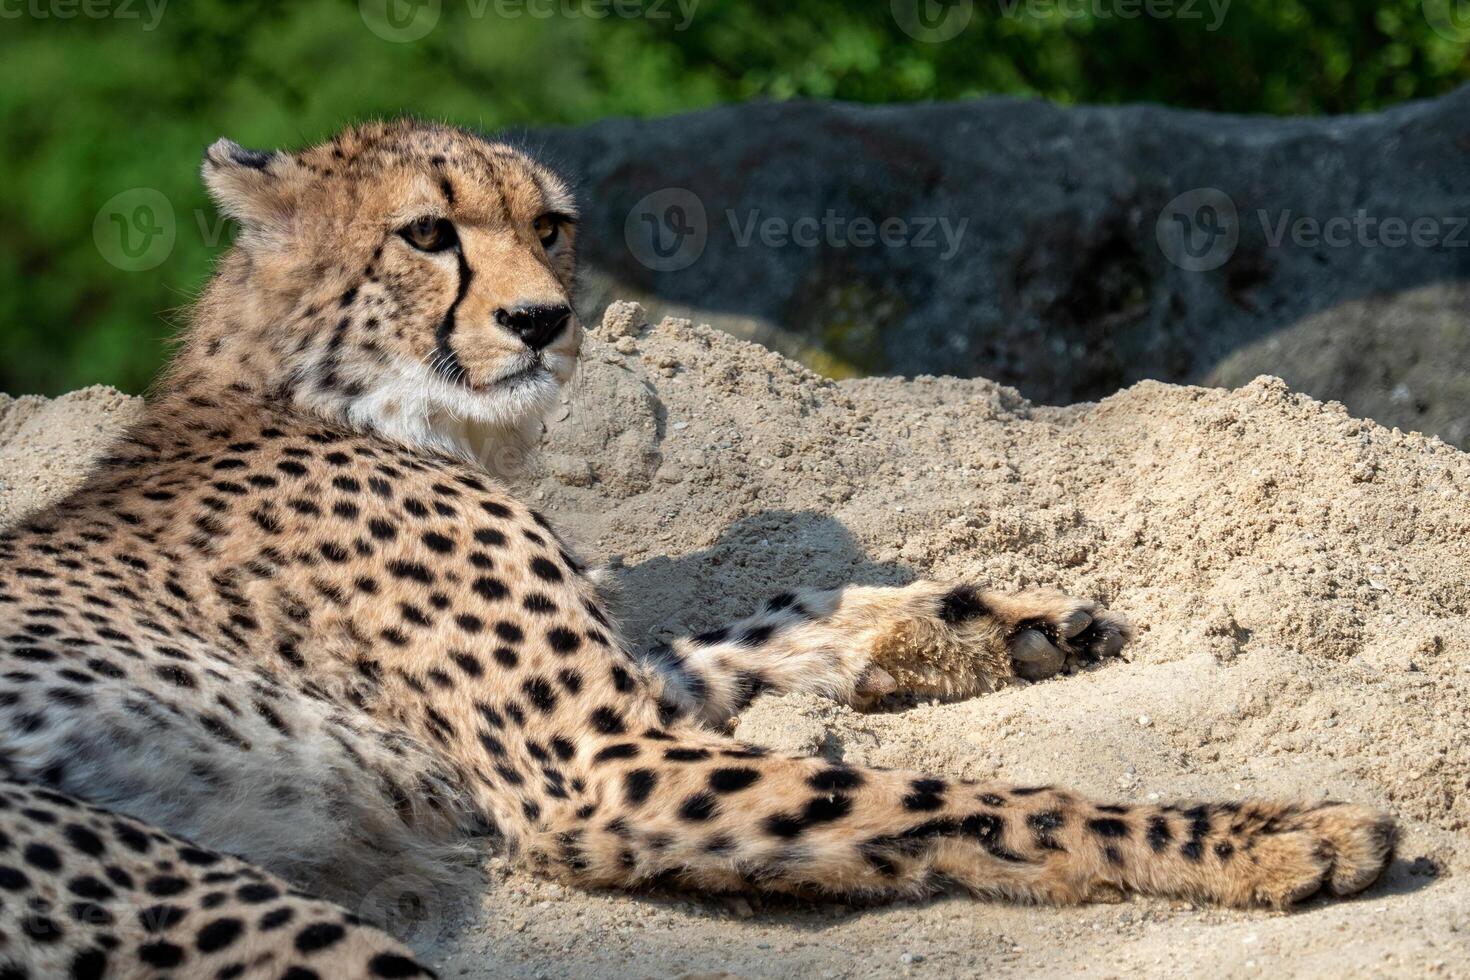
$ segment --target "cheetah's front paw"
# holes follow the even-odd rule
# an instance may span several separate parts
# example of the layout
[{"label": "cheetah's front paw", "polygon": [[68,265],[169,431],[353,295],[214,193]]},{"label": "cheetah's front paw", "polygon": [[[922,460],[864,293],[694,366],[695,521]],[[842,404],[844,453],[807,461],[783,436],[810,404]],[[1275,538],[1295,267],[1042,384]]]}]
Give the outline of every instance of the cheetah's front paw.
[{"label": "cheetah's front paw", "polygon": [[1132,627],[1124,616],[1100,609],[1094,601],[1074,598],[1054,589],[1038,589],[1019,593],[987,595],[984,600],[1008,628],[1008,644],[1015,672],[1024,679],[1034,681],[1051,677],[1066,669],[1118,655],[1132,635]]}]

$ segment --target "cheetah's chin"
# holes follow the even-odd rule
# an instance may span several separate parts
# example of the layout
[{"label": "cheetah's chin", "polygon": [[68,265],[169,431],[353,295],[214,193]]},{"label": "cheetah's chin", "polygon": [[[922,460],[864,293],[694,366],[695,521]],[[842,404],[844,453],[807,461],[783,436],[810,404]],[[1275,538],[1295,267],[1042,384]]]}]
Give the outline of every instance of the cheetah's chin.
[{"label": "cheetah's chin", "polygon": [[552,357],[543,364],[522,368],[488,386],[471,387],[448,381],[421,364],[401,365],[348,407],[351,424],[412,447],[465,458],[495,473],[517,470],[529,447],[535,443],[543,419],[556,403],[563,384]]}]

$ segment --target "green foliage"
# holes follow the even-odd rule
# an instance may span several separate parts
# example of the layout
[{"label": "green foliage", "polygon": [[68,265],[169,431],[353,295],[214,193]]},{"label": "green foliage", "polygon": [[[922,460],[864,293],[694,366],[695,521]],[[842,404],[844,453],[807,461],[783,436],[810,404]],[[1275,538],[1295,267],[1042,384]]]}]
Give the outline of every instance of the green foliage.
[{"label": "green foliage", "polygon": [[[577,123],[608,115],[659,115],[749,98],[821,97],[878,103],[1016,93],[1067,102],[1152,101],[1212,110],[1279,113],[1332,113],[1364,110],[1445,91],[1470,77],[1466,43],[1444,26],[1455,0],[1063,0],[976,0],[965,30],[941,44],[916,40],[892,13],[908,0],[572,0],[439,0],[439,20],[422,39],[399,43],[372,31],[386,4],[405,17],[435,0],[353,0],[187,0],[58,0],[4,0],[0,27],[0,390],[55,392],[97,381],[141,391],[165,354],[172,314],[188,304],[228,237],[197,184],[197,162],[204,146],[224,133],[249,146],[295,145],[325,136],[348,120],[406,112],[491,129],[518,124]],[[166,216],[129,198],[119,217],[99,213],[117,194],[137,188],[156,189],[172,211],[175,241],[154,268],[131,272],[93,238],[94,220],[106,234],[141,234]],[[1126,16],[1171,8],[1179,17]],[[657,11],[662,17],[617,16],[618,11]]]}]

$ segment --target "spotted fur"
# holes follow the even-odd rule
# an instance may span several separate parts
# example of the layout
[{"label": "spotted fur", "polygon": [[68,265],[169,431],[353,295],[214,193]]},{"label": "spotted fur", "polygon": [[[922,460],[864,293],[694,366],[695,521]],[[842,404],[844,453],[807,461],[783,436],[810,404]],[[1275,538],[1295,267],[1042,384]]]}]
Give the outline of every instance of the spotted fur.
[{"label": "spotted fur", "polygon": [[582,328],[567,308],[577,213],[561,180],[511,148],[454,129],[404,122],[365,125],[302,153],[253,153],[222,140],[207,152],[204,177],[222,208],[243,224],[144,420],[122,439],[83,488],[0,538],[0,974],[30,976],[399,977],[427,972],[391,939],[316,894],[351,906],[394,875],[455,880],[457,860],[487,837],[541,870],[582,884],[627,887],[660,880],[704,890],[761,889],[841,896],[919,894],[945,883],[1012,899],[1071,903],[1122,890],[1283,907],[1323,888],[1342,895],[1367,887],[1386,864],[1395,836],[1390,818],[1362,806],[1255,803],[1103,806],[1058,788],[988,785],[773,755],[719,733],[759,691],[815,691],[856,704],[897,689],[965,696],[1009,682],[1017,660],[1044,648],[1075,659],[1115,654],[1129,633],[1122,619],[1052,592],[1009,595],[939,584],[781,593],[743,622],[648,651],[626,646],[584,566],[554,528],[492,475],[572,374]]}]

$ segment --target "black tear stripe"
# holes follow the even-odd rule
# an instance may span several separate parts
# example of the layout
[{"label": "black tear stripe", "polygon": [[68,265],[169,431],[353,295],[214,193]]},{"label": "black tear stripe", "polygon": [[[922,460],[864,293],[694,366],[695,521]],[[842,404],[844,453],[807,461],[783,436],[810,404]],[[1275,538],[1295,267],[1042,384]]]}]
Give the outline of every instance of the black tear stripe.
[{"label": "black tear stripe", "polygon": [[435,332],[436,349],[433,361],[435,368],[451,382],[456,384],[462,382],[466,373],[455,352],[448,341],[455,328],[457,310],[467,294],[473,273],[461,249],[456,249],[459,278],[457,293],[455,298]]}]

